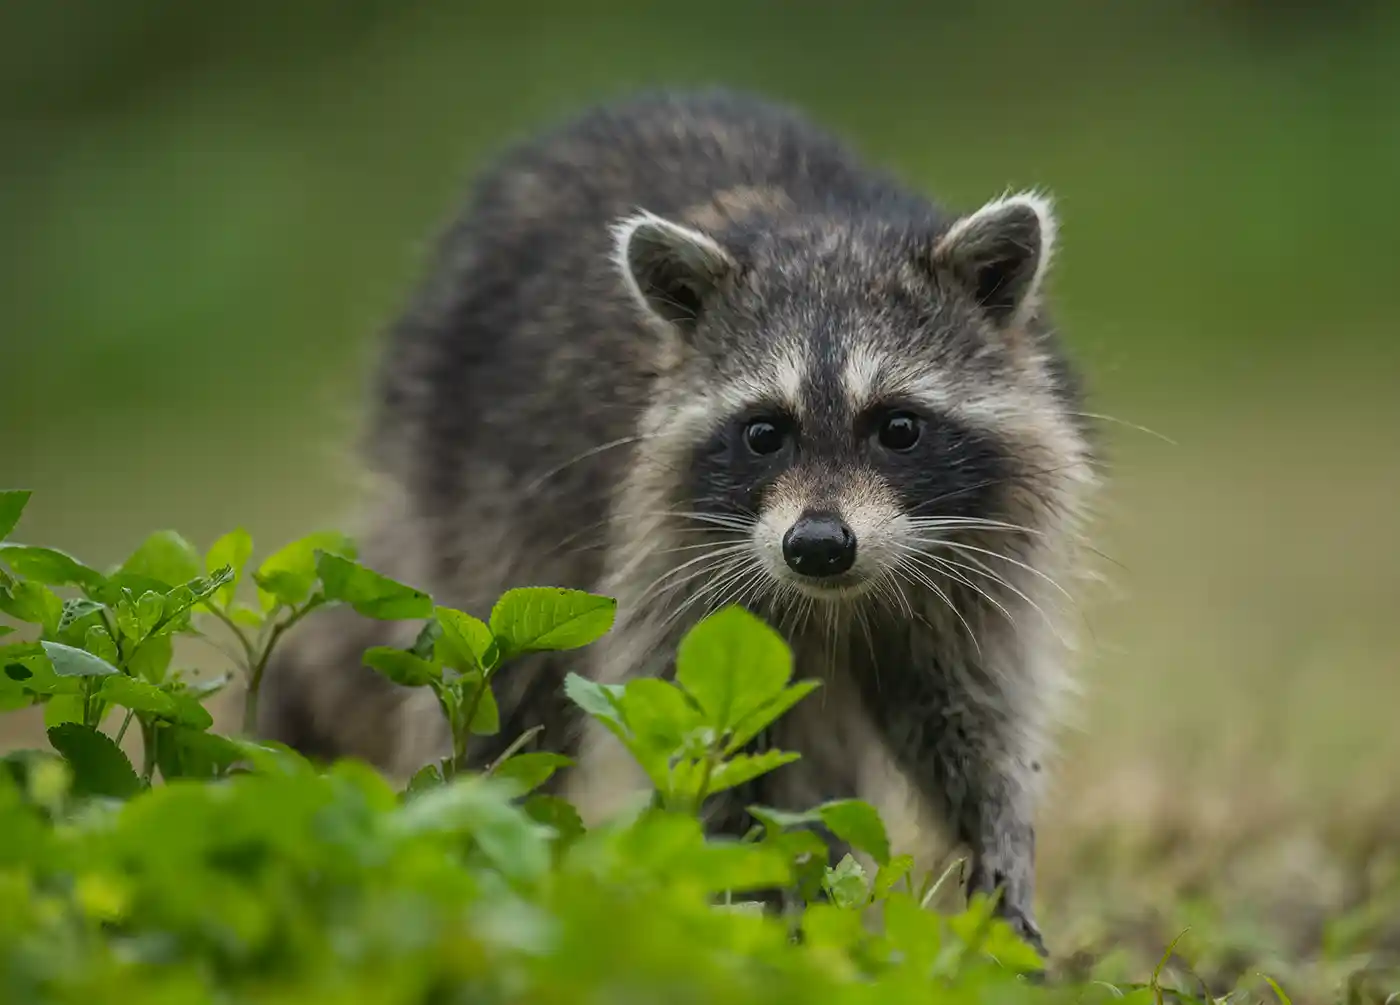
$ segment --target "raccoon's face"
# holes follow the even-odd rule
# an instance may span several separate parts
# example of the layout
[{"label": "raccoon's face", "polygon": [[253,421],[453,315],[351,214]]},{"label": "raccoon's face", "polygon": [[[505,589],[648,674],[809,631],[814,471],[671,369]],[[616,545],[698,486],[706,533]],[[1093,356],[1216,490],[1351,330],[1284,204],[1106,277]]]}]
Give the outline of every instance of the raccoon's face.
[{"label": "raccoon's face", "polygon": [[1036,196],[998,200],[949,227],[898,226],[885,222],[795,221],[712,234],[644,213],[618,225],[618,264],[634,296],[670,339],[671,368],[649,437],[673,447],[677,509],[727,540],[709,575],[729,578],[730,599],[744,601],[775,585],[818,599],[845,599],[885,585],[939,590],[939,584],[1002,575],[985,539],[1033,538],[1056,506],[1062,482],[1084,453],[1072,416],[1072,392],[1034,325],[1041,280],[1052,249],[1054,221],[1047,203]]}]

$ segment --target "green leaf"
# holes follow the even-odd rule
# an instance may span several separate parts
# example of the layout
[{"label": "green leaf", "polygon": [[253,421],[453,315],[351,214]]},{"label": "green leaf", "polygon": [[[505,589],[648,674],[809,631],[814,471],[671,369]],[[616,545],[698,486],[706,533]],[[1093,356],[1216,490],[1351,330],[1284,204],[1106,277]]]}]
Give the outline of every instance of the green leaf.
[{"label": "green leaf", "polygon": [[62,677],[91,677],[115,675],[121,672],[105,660],[84,650],[71,647],[56,642],[44,641],[40,643],[55,673]]},{"label": "green leaf", "polygon": [[763,730],[777,720],[798,702],[820,686],[821,682],[817,680],[803,680],[789,685],[775,698],[760,705],[733,728],[725,753],[732,753],[741,749]]},{"label": "green leaf", "polygon": [[543,877],[551,864],[546,830],[510,802],[511,789],[485,777],[471,777],[420,793],[386,821],[393,833],[402,838],[437,834],[454,838],[463,833],[471,835],[487,858],[510,880],[534,881]]},{"label": "green leaf", "polygon": [[127,662],[127,668],[132,674],[154,683],[160,683],[165,680],[170,663],[173,657],[173,642],[168,634],[158,634],[143,641],[131,654]]},{"label": "green leaf", "polygon": [[583,820],[573,805],[559,797],[543,794],[535,794],[526,799],[522,808],[532,819],[552,829],[555,834],[555,843],[557,848],[566,847],[585,834],[585,828]]},{"label": "green leaf", "polygon": [[885,935],[900,952],[910,962],[926,968],[938,958],[944,940],[943,927],[938,916],[932,912],[922,909],[916,901],[907,894],[892,894],[885,903],[883,912]]},{"label": "green leaf", "polygon": [[266,615],[261,611],[242,604],[236,604],[230,612],[230,616],[234,623],[241,627],[257,630],[262,628],[266,620]]},{"label": "green leaf", "polygon": [[834,903],[842,909],[852,909],[862,907],[867,903],[869,898],[864,871],[852,855],[846,854],[834,869],[827,869],[825,886]]},{"label": "green leaf", "polygon": [[372,647],[364,652],[363,663],[395,683],[409,687],[420,687],[442,678],[442,668],[407,651],[390,647]]},{"label": "green leaf", "polygon": [[730,606],[701,621],[684,636],[677,652],[677,680],[697,701],[716,731],[728,731],[765,704],[778,698],[790,678],[792,669],[790,652],[780,636],[758,618],[738,606]]},{"label": "green leaf", "polygon": [[197,731],[208,730],[213,724],[212,716],[202,703],[199,697],[188,690],[177,690],[169,693],[174,706],[173,721]]},{"label": "green leaf", "polygon": [[853,798],[828,802],[818,807],[817,812],[824,825],[839,838],[853,847],[870,855],[878,865],[883,866],[890,861],[890,844],[884,824],[877,811],[867,803]]},{"label": "green leaf", "polygon": [[140,713],[145,713],[172,718],[175,714],[175,702],[169,694],[150,684],[124,675],[105,678],[98,693],[106,701]]},{"label": "green leaf", "polygon": [[[463,612],[439,606],[433,610],[440,633],[435,640],[434,649],[447,664],[460,671],[472,669],[491,670],[497,662],[498,653],[496,641],[490,629],[484,622]],[[424,633],[430,632],[429,627],[425,626]]]},{"label": "green leaf", "polygon": [[523,588],[506,591],[496,603],[490,615],[490,628],[500,647],[502,660],[530,652],[570,650],[590,644],[608,632],[616,617],[616,600],[577,590],[558,588]]},{"label": "green leaf", "polygon": [[440,768],[435,764],[428,764],[418,770],[410,779],[406,789],[406,794],[411,795],[429,790],[444,785],[444,780]]},{"label": "green leaf", "polygon": [[218,570],[226,567],[231,570],[232,578],[212,595],[213,603],[225,609],[234,599],[237,584],[252,554],[253,544],[250,534],[243,528],[239,527],[219,537],[210,548],[205,557],[205,573],[211,576]]},{"label": "green leaf", "polygon": [[390,579],[352,560],[322,550],[316,554],[316,570],[323,584],[327,598],[347,603],[364,616],[381,620],[405,620],[430,617],[434,609],[429,594]]},{"label": "green leaf", "polygon": [[103,606],[88,599],[78,598],[64,601],[61,615],[56,632],[61,640],[81,643],[92,626],[102,627],[100,615]]},{"label": "green leaf", "polygon": [[874,895],[876,899],[885,899],[892,891],[895,885],[906,876],[910,874],[915,864],[913,857],[905,854],[892,857],[886,864],[880,865],[874,882]]},{"label": "green leaf", "polygon": [[162,595],[153,591],[148,591],[139,597],[136,607],[137,624],[142,638],[149,634],[160,623],[164,610],[164,601]]},{"label": "green leaf", "polygon": [[344,535],[333,532],[317,532],[290,543],[268,557],[255,572],[253,577],[259,588],[263,611],[269,611],[279,602],[289,607],[298,607],[308,599],[317,576],[316,553],[321,551],[353,558],[355,554],[354,546]]},{"label": "green leaf", "polygon": [[237,743],[218,735],[178,726],[158,730],[157,761],[162,776],[167,782],[180,778],[208,779],[223,773],[244,755]]},{"label": "green leaf", "polygon": [[754,755],[738,755],[712,767],[705,795],[712,795],[752,780],[800,758],[800,753],[768,750]]},{"label": "green leaf", "polygon": [[5,490],[0,492],[0,541],[4,540],[17,524],[32,494],[30,490]]},{"label": "green leaf", "polygon": [[519,786],[519,790],[522,794],[530,792],[542,785],[561,767],[572,765],[574,760],[566,756],[550,752],[528,752],[514,755],[498,765],[492,773],[497,778],[510,780]]},{"label": "green leaf", "polygon": [[46,695],[75,694],[81,692],[81,682],[79,678],[58,676],[40,643],[17,643],[0,647],[0,665],[7,680],[21,687],[27,692]]},{"label": "green leaf", "polygon": [[100,660],[114,666],[119,662],[118,648],[104,626],[95,625],[90,627],[85,634],[82,649],[96,657]]},{"label": "green leaf", "polygon": [[60,694],[53,697],[44,704],[44,723],[46,728],[52,728],[65,723],[82,723],[84,719],[86,702],[82,694]]},{"label": "green leaf", "polygon": [[461,706],[464,715],[475,705],[471,721],[465,725],[474,735],[489,736],[496,735],[499,731],[499,709],[489,682],[483,681],[480,673],[475,671],[462,677]]},{"label": "green leaf", "polygon": [[50,743],[63,757],[73,771],[73,791],[78,794],[104,796],[121,799],[129,798],[141,790],[141,783],[127,758],[114,741],[102,733],[75,723],[65,723],[47,730]]},{"label": "green leaf", "polygon": [[21,580],[11,582],[6,586],[0,586],[0,611],[24,622],[42,626],[46,634],[56,634],[63,611],[63,601],[47,587],[37,582]]},{"label": "green leaf", "polygon": [[105,583],[105,578],[100,572],[85,565],[66,553],[56,549],[15,544],[0,545],[0,555],[18,575],[33,581],[53,586],[79,586],[89,590],[100,590]]},{"label": "green leaf", "polygon": [[184,692],[196,700],[201,702],[225,689],[232,680],[232,674],[227,672],[208,679],[185,681],[184,686]]},{"label": "green leaf", "polygon": [[566,696],[589,715],[602,721],[609,722],[620,728],[624,725],[621,713],[621,702],[625,689],[622,685],[608,685],[595,682],[570,671],[566,676],[564,688]]},{"label": "green leaf", "polygon": [[164,584],[166,591],[199,576],[203,566],[198,553],[192,545],[175,531],[158,531],[149,536],[123,564],[119,570],[122,574],[150,579]]}]

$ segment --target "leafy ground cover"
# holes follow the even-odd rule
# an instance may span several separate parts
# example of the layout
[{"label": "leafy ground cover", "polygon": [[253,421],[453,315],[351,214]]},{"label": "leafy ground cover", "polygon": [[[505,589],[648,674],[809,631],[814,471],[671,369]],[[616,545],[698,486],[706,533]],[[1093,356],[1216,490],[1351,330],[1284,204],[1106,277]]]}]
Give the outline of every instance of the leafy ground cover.
[{"label": "leafy ground cover", "polygon": [[[568,758],[519,748],[480,770],[466,770],[455,755],[422,768],[402,791],[353,760],[322,766],[248,734],[269,654],[292,624],[320,606],[345,603],[367,617],[423,622],[413,646],[367,650],[365,664],[404,686],[431,688],[462,752],[469,736],[499,731],[492,685],[524,653],[587,646],[611,629],[616,607],[608,597],[538,586],[508,591],[485,618],[435,605],[430,595],[359,564],[353,542],[335,533],[310,534],[253,563],[254,543],[240,530],[222,536],[202,554],[175,532],[153,533],[117,568],[97,569],[62,551],[10,541],[30,494],[0,492],[0,610],[15,624],[0,630],[0,711],[40,707],[50,748],[7,754],[0,787],[0,1000],[20,1002],[766,1002],[1207,1001],[1223,993],[1164,964],[1139,972],[1104,954],[1043,964],[980,899],[961,903],[957,866],[920,871],[870,805],[845,799],[794,813],[754,806],[759,825],[741,841],[706,838],[698,820],[706,798],[797,759],[797,751],[744,752],[747,741],[819,686],[794,677],[788,648],[767,625],[736,607],[705,619],[683,641],[675,683],[648,679],[613,688],[571,676],[566,693],[625,744],[655,786],[649,800],[590,830],[565,800],[536,791]],[[1370,899],[1368,909],[1324,930],[1337,961],[1393,923],[1400,900]],[[197,676],[175,665],[173,638],[194,634],[228,651],[228,673]],[[244,729],[219,733],[205,704],[235,681],[244,687]],[[841,836],[862,854],[830,866],[814,822]],[[1257,973],[1231,1000],[1290,1000],[1285,990]],[[762,910],[750,894],[778,887],[798,906],[783,913]],[[1347,991],[1354,1001],[1386,1000],[1372,976],[1362,975]],[[138,735],[141,756],[129,760],[122,743]]]}]

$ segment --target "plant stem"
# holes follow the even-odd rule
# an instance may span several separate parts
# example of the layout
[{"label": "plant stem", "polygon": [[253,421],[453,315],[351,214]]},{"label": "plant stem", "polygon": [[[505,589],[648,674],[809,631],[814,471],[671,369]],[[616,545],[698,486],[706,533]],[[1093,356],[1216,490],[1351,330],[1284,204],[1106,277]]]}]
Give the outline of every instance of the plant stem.
[{"label": "plant stem", "polygon": [[115,738],[117,744],[121,743],[134,716],[134,710],[128,709],[121,725]]},{"label": "plant stem", "polygon": [[142,776],[144,785],[148,788],[151,786],[156,766],[156,755],[157,731],[152,723],[143,718],[139,719],[143,743],[144,759]]},{"label": "plant stem", "polygon": [[504,762],[517,752],[545,728],[542,724],[530,728],[523,732],[494,760],[486,768],[482,774],[489,776]]},{"label": "plant stem", "polygon": [[255,730],[257,718],[257,702],[262,679],[271,655],[279,639],[300,620],[316,608],[325,603],[324,597],[315,596],[300,608],[296,609],[285,621],[279,623],[270,631],[265,645],[254,661],[249,657],[252,663],[245,695],[242,731],[245,735],[251,735]]},{"label": "plant stem", "polygon": [[247,660],[246,671],[250,672],[256,662],[256,652],[241,628],[235,623],[227,613],[216,607],[210,605],[207,610],[227,626],[239,642]]}]

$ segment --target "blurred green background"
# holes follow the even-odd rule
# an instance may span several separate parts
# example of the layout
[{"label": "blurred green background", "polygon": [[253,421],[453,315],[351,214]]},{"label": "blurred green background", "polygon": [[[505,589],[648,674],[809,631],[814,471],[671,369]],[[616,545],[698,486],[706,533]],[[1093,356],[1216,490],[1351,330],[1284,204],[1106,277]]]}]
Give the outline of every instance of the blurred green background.
[{"label": "blurred green background", "polygon": [[376,334],[405,299],[426,245],[482,159],[510,139],[594,100],[650,84],[729,83],[799,102],[883,163],[955,206],[970,208],[1010,186],[1045,186],[1059,198],[1064,243],[1053,285],[1060,319],[1091,380],[1095,409],[1171,439],[1109,425],[1111,478],[1100,527],[1106,585],[1089,595],[1084,707],[1067,745],[1045,838],[1048,861],[1069,860],[1084,820],[1154,821],[1163,806],[1229,814],[1268,794],[1313,820],[1337,806],[1400,791],[1400,616],[1400,339],[1394,295],[1400,275],[1400,4],[1351,2],[1294,11],[1268,1],[1170,2],[508,4],[54,2],[0,7],[0,95],[5,143],[0,165],[0,483],[37,490],[19,536],[107,563],[157,527],[176,527],[200,545],[240,522],[266,547],[347,516],[360,395]]}]

